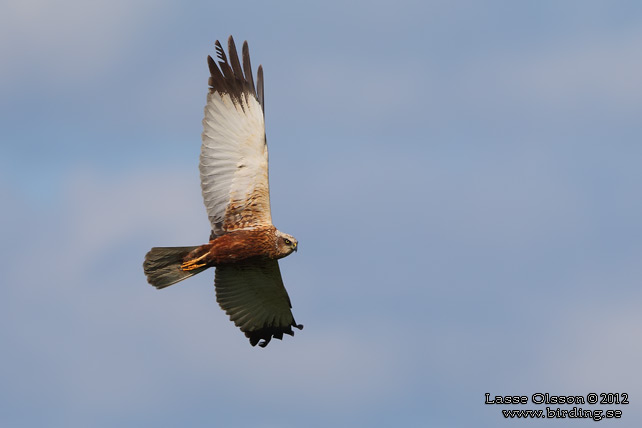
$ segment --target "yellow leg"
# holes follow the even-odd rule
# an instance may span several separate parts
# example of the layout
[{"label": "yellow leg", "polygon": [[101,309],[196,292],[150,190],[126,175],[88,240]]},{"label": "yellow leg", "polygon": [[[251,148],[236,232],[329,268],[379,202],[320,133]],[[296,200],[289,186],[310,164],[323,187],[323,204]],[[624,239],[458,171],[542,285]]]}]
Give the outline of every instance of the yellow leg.
[{"label": "yellow leg", "polygon": [[190,260],[186,262],[181,265],[181,270],[186,271],[197,269],[206,265],[206,263],[197,263],[206,257],[208,253],[206,253],[201,256],[195,259]]}]

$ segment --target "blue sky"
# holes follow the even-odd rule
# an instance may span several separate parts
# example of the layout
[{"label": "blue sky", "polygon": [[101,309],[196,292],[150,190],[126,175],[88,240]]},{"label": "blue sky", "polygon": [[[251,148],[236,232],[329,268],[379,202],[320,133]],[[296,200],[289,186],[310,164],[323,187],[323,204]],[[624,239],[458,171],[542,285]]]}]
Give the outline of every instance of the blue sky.
[{"label": "blue sky", "polygon": [[[521,407],[484,405],[484,395],[629,393],[631,405],[584,407],[622,410],[621,420],[602,420],[599,426],[641,426],[642,236],[642,7],[639,2],[548,2],[473,1],[273,3],[142,1],[36,1],[3,3],[0,23],[0,195],[4,209],[0,211],[0,338],[3,345],[0,369],[0,425],[20,427],[205,426],[266,427],[388,426],[495,427],[505,423],[500,409],[546,407],[531,404]],[[229,35],[249,41],[253,65],[265,67],[272,214],[276,227],[299,238],[300,251],[280,264],[296,318],[306,329],[262,349],[253,349],[216,304],[211,271],[159,292],[146,283],[140,264],[149,247],[204,243],[210,232],[200,193],[197,164],[208,73],[205,58]],[[547,419],[546,427],[566,426],[570,421]],[[539,426],[540,421],[511,422],[511,426]]]}]

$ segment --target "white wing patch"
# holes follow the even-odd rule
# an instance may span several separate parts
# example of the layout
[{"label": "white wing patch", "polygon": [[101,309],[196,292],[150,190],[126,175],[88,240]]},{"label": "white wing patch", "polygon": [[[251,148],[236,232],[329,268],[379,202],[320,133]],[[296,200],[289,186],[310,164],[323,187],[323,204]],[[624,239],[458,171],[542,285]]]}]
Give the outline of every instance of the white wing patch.
[{"label": "white wing patch", "polygon": [[264,116],[261,106],[255,97],[244,92],[237,103],[228,93],[210,92],[208,96],[203,123],[202,145],[199,165],[203,198],[213,231],[217,236],[227,231],[261,225],[271,225],[268,173],[268,156],[265,138]]}]

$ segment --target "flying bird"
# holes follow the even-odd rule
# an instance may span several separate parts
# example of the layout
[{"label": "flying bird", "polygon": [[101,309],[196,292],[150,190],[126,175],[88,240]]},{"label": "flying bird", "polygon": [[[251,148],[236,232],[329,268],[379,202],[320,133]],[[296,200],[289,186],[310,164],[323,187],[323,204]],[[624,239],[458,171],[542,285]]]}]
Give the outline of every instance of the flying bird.
[{"label": "flying bird", "polygon": [[282,339],[283,334],[294,335],[292,327],[303,329],[302,325],[296,323],[291,311],[291,302],[282,280],[278,260],[298,250],[298,241],[292,236],[280,231],[272,224],[268,180],[268,155],[264,121],[264,86],[262,65],[258,67],[256,87],[254,83],[247,41],[243,43],[241,64],[232,35],[228,40],[229,60],[219,41],[215,43],[218,59],[218,63],[209,55],[207,59],[210,73],[207,101],[204,111],[202,142],[199,165],[202,193],[211,228],[209,243],[190,247],[154,247],[147,253],[143,266],[148,282],[159,290],[215,266],[215,286],[217,302],[250,341],[251,345],[265,347],[272,338]]}]

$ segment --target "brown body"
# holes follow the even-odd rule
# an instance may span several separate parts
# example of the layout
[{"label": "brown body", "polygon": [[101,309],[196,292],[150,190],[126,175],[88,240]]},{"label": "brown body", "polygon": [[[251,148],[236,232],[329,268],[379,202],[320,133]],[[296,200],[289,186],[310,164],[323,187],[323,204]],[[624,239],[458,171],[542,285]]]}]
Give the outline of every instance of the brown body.
[{"label": "brown body", "polygon": [[215,238],[208,243],[198,247],[186,254],[182,260],[181,269],[186,272],[197,269],[234,264],[246,261],[271,260],[277,260],[286,256],[297,250],[297,243],[294,238],[279,231],[273,225],[258,227],[251,229],[236,230]]},{"label": "brown body", "polygon": [[290,253],[284,254],[279,252],[278,240],[276,234],[277,229],[273,226],[269,226],[248,230],[237,230],[218,237],[208,243],[201,246],[191,252],[185,257],[184,262],[189,263],[190,260],[196,259],[209,267],[235,263],[248,259],[263,258],[275,260],[284,257]]}]

